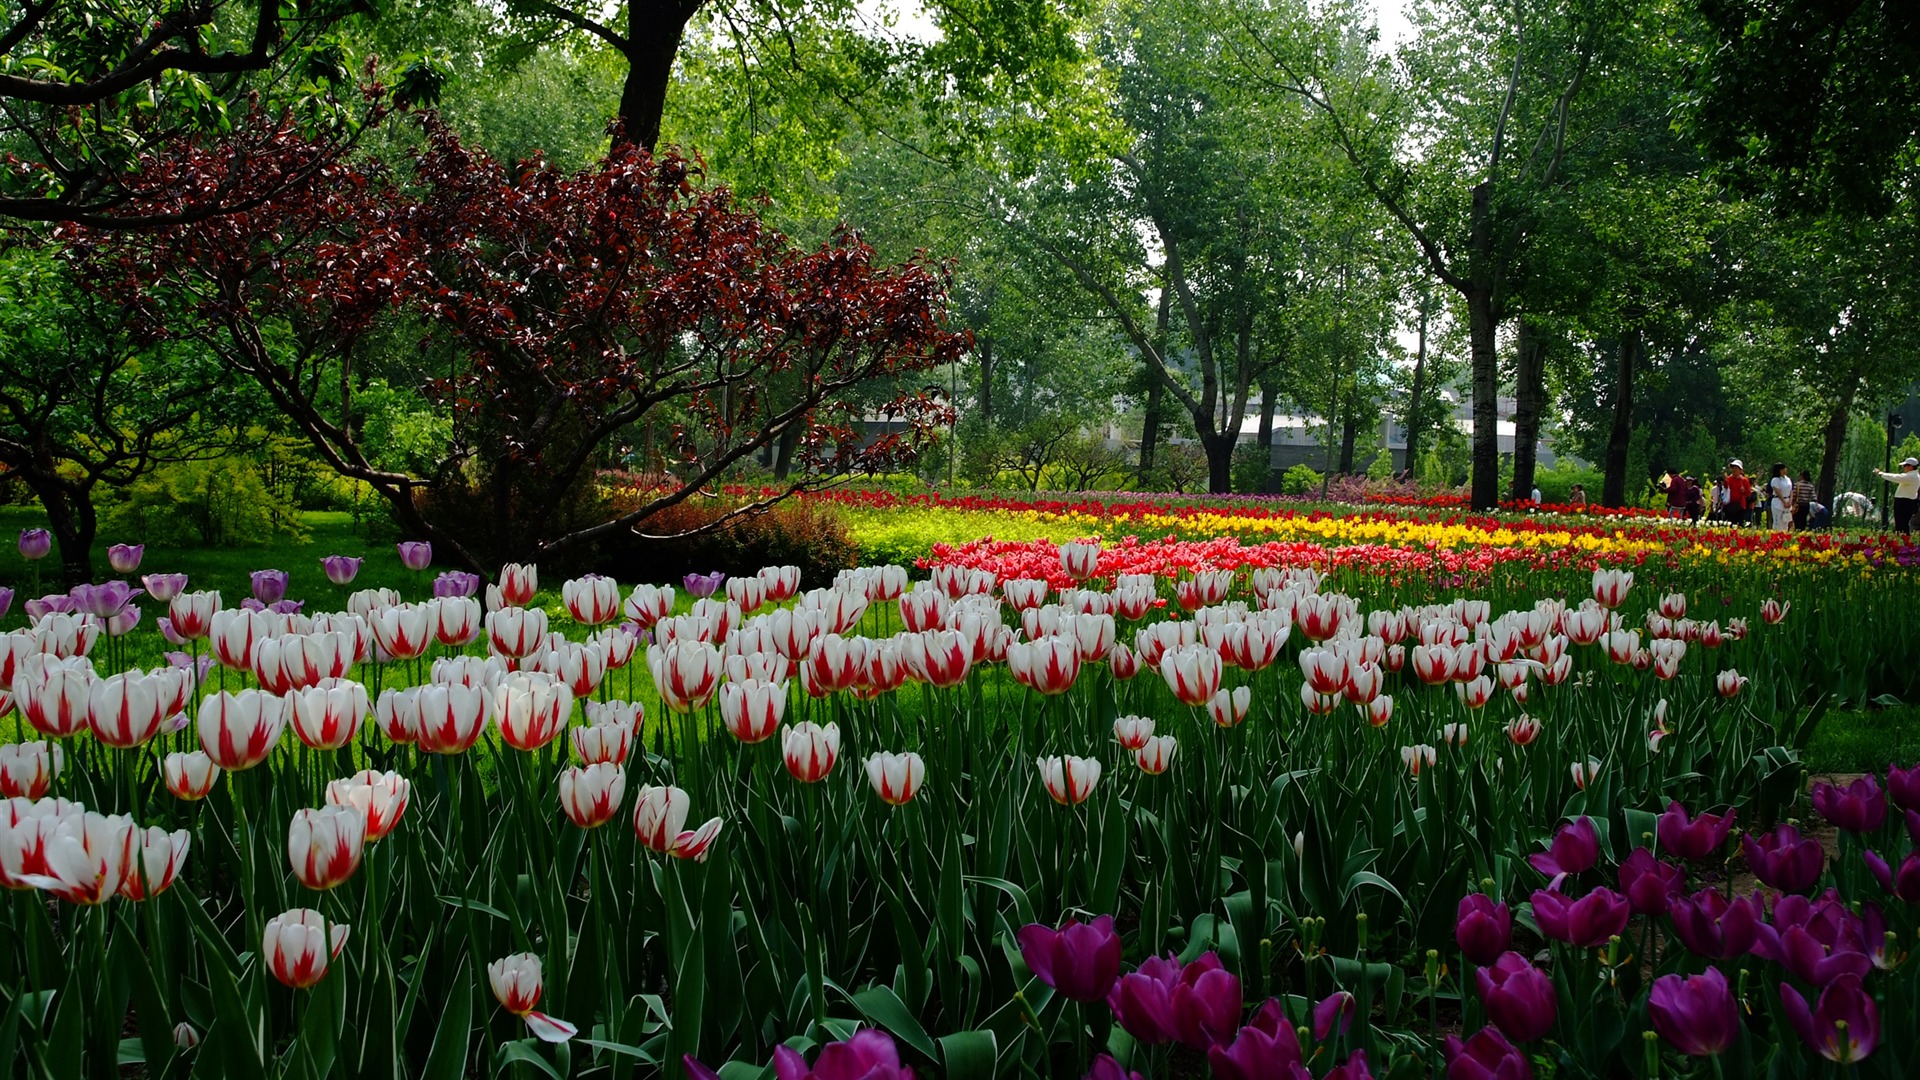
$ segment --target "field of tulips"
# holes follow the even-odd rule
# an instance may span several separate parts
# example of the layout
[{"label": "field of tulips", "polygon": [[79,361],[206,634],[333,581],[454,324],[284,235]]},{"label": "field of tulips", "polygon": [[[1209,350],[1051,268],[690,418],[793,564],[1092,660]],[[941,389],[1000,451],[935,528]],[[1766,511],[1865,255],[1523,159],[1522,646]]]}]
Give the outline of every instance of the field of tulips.
[{"label": "field of tulips", "polygon": [[[261,570],[236,601],[114,549],[115,579],[27,600],[0,642],[0,1062],[20,1076],[372,1077],[565,1076],[891,1080],[904,1077],[1522,1077],[1908,1075],[1920,1043],[1920,769],[1811,779],[1800,756],[1828,708],[1914,695],[1917,585],[1896,551],[1864,541],[1688,538],[1653,527],[1224,513],[1179,527],[1124,510],[1142,540],[1003,539],[932,548],[919,559],[806,582],[791,568],[628,585],[588,576],[543,593],[534,566],[427,578],[425,545],[399,546],[417,590],[362,589],[330,613],[288,599],[288,575]],[[361,560],[330,556],[320,572],[349,589]]]}]

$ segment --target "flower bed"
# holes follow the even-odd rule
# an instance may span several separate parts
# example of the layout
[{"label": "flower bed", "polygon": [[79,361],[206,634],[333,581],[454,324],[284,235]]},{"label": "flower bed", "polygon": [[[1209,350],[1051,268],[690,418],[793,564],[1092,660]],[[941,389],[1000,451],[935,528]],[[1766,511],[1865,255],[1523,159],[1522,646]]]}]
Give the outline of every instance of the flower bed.
[{"label": "flower bed", "polygon": [[[302,611],[285,575],[257,576],[242,606],[161,573],[34,599],[31,625],[0,636],[0,677],[13,734],[0,754],[0,884],[12,891],[0,936],[11,1071],[106,1074],[136,1060],[152,1075],[761,1075],[769,1059],[780,1077],[1213,1076],[1217,1077],[1807,1075],[1838,1061],[1865,1075],[1903,1076],[1916,1051],[1914,965],[1901,963],[1920,908],[1920,769],[1809,787],[1798,755],[1834,694],[1859,701],[1911,676],[1911,576],[1875,570],[1884,548],[1692,536],[1655,526],[1581,527],[1138,502],[1044,507],[943,502],[887,511],[1035,517],[1049,528],[1173,521],[1174,540],[954,542],[927,555],[922,579],[889,565],[810,582],[789,568],[626,587],[591,576],[543,594],[532,566],[357,593],[340,613]],[[344,558],[325,564],[335,582],[361,569]]]}]

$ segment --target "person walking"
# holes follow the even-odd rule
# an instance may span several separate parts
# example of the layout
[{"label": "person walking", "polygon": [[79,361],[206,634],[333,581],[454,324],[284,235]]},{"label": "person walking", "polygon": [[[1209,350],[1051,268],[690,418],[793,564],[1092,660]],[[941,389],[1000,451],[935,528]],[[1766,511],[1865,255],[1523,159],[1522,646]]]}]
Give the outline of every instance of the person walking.
[{"label": "person walking", "polygon": [[1793,482],[1784,463],[1777,462],[1773,464],[1772,475],[1768,481],[1770,521],[1772,532],[1786,532],[1792,527],[1794,510]]},{"label": "person walking", "polygon": [[1697,524],[1703,519],[1705,510],[1703,490],[1698,478],[1688,475],[1685,479],[1687,491],[1686,516],[1689,521]]},{"label": "person walking", "polygon": [[1809,470],[1803,469],[1793,485],[1793,524],[1796,531],[1801,531],[1810,527],[1810,517],[1811,509],[1817,500],[1817,489],[1811,477]]},{"label": "person walking", "polygon": [[1715,477],[1713,483],[1713,487],[1710,508],[1710,520],[1717,521],[1723,521],[1728,520],[1730,501],[1729,493],[1724,477]]},{"label": "person walking", "polygon": [[1729,470],[1724,479],[1728,494],[1728,521],[1737,526],[1745,526],[1751,522],[1751,511],[1753,504],[1754,486],[1751,479],[1744,471],[1744,463],[1739,459],[1733,459],[1729,464]]},{"label": "person walking", "polygon": [[1910,535],[1912,522],[1917,507],[1920,507],[1920,460],[1910,456],[1901,461],[1902,472],[1892,473],[1875,470],[1876,475],[1894,485],[1893,521],[1895,529],[1904,535]]}]

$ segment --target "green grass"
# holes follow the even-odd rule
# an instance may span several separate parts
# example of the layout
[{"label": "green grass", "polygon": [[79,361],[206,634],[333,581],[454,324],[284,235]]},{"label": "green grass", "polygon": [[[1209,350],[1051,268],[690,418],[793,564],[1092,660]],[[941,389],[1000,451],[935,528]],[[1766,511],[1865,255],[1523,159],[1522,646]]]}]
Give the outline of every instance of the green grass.
[{"label": "green grass", "polygon": [[1806,752],[1805,761],[1811,773],[1852,773],[1882,770],[1889,764],[1908,766],[1920,760],[1920,707],[1898,706],[1884,709],[1831,713],[1822,719]]}]

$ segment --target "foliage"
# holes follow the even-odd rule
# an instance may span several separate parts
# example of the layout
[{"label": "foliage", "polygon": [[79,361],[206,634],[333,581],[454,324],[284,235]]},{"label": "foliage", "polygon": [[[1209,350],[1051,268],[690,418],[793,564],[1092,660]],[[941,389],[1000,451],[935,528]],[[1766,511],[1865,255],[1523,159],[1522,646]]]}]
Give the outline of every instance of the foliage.
[{"label": "foliage", "polygon": [[[790,501],[746,516],[728,517],[741,504],[736,500],[703,498],[684,502],[649,521],[645,531],[602,540],[596,545],[592,559],[593,570],[615,577],[632,577],[640,567],[648,574],[672,581],[687,573],[723,572],[732,577],[750,575],[763,566],[793,565],[800,567],[804,581],[824,581],[859,562],[859,551],[839,517],[827,508]],[[617,512],[624,500],[616,497],[614,508]]]},{"label": "foliage", "polygon": [[1272,482],[1271,450],[1256,444],[1243,444],[1235,448],[1233,456],[1233,489],[1236,493],[1257,494],[1268,490]]},{"label": "foliage", "polygon": [[136,480],[102,511],[102,528],[108,535],[140,538],[142,542],[174,546],[202,545],[209,547],[262,546],[278,542],[304,542],[308,537],[298,518],[296,505],[271,490],[256,459],[238,455],[166,466]]},{"label": "foliage", "polygon": [[1307,465],[1301,464],[1288,468],[1282,476],[1282,491],[1287,494],[1307,494],[1318,491],[1323,482],[1324,476]]}]

